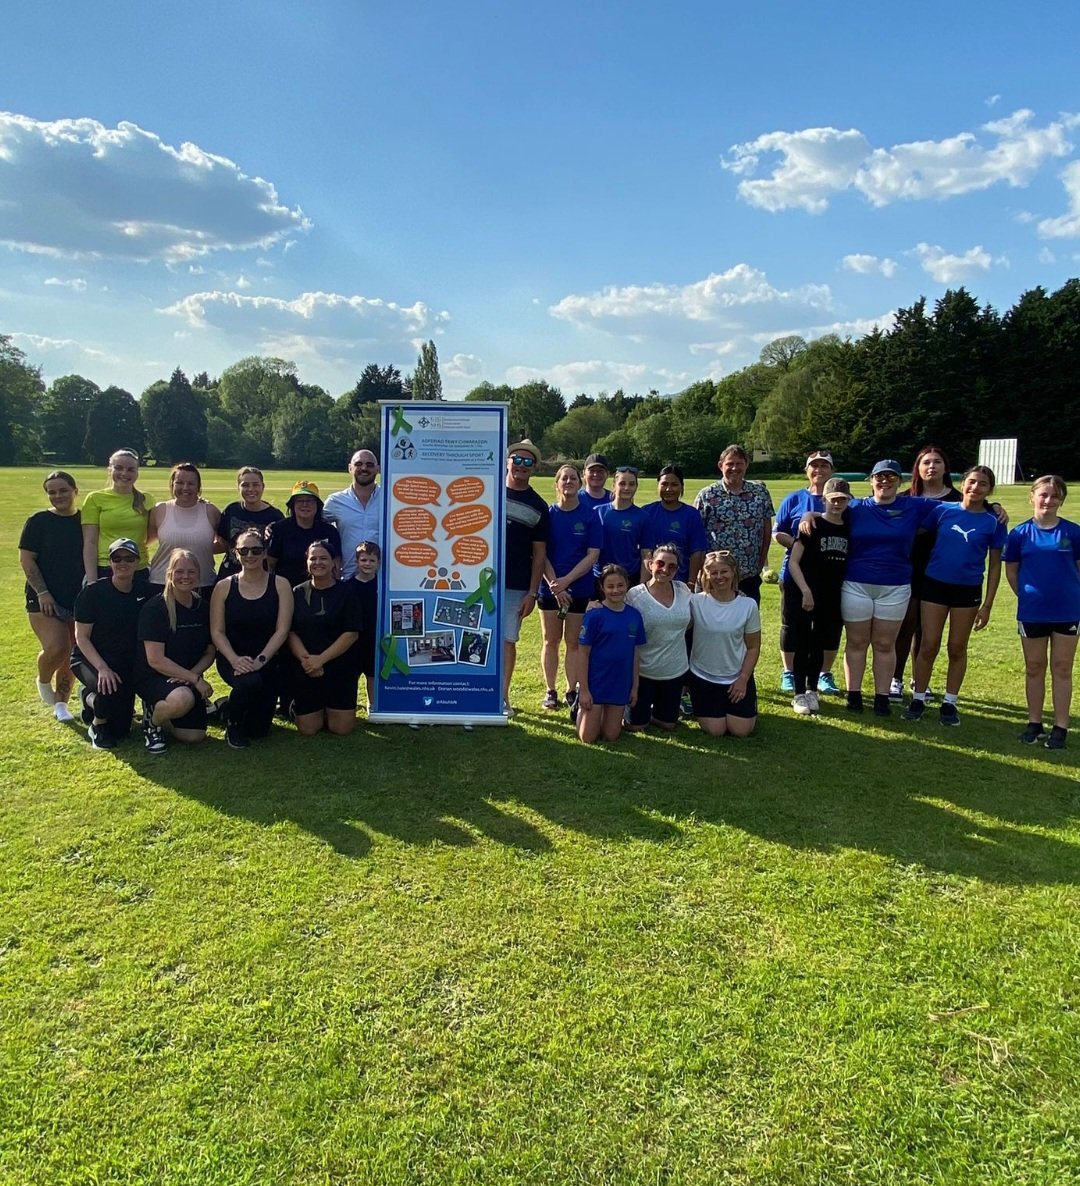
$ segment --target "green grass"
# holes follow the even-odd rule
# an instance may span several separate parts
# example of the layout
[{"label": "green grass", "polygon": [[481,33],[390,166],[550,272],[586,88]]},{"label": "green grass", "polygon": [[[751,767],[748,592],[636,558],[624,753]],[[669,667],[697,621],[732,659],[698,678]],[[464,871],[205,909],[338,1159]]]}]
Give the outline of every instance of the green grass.
[{"label": "green grass", "polygon": [[[252,751],[229,751],[216,731],[206,746],[151,758],[134,742],[112,754],[90,751],[79,728],[56,725],[33,691],[33,646],[13,559],[0,578],[3,636],[0,761],[0,1180],[4,1183],[334,1184],[355,1183],[1069,1183],[1080,1177],[1080,924],[1080,792],[1075,755],[1022,749],[1022,669],[1007,588],[989,632],[975,639],[961,730],[847,719],[838,706],[811,720],[796,719],[776,689],[777,590],[765,588],[761,724],[748,742],[708,739],[691,727],[586,750],[562,716],[541,711],[536,618],[526,624],[513,700],[524,709],[510,728],[464,731],[361,725],[350,739],[301,739],[284,726]],[[0,537],[11,558],[24,517],[42,504],[38,471],[0,470]],[[209,473],[206,493],[224,502],[229,475]],[[273,476],[270,495],[281,504],[292,477]],[[147,471],[145,487],[162,496],[166,474]],[[1022,493],[1004,496],[1015,520],[1025,516]],[[776,502],[795,482],[771,484]]]}]

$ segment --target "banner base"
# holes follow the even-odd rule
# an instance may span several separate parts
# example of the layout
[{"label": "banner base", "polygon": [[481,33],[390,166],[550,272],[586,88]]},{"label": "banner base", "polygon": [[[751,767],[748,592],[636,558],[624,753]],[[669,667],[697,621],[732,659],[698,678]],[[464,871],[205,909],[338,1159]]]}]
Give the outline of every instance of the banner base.
[{"label": "banner base", "polygon": [[427,716],[405,713],[376,712],[367,714],[366,720],[378,724],[399,724],[423,726],[506,726],[510,719],[503,713],[488,715],[449,715]]}]

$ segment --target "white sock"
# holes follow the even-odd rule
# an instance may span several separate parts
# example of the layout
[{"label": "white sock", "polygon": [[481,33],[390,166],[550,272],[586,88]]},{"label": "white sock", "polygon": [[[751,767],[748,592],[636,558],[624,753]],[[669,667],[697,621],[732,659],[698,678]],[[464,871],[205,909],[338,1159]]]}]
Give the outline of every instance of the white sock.
[{"label": "white sock", "polygon": [[50,683],[39,680],[36,683],[38,693],[42,701],[47,705],[51,706],[56,703],[56,697],[54,689]]},{"label": "white sock", "polygon": [[58,701],[54,707],[54,715],[57,721],[64,722],[71,722],[74,718],[66,703]]},{"label": "white sock", "polygon": [[955,705],[958,703],[958,694],[946,692],[943,698],[945,703]]}]

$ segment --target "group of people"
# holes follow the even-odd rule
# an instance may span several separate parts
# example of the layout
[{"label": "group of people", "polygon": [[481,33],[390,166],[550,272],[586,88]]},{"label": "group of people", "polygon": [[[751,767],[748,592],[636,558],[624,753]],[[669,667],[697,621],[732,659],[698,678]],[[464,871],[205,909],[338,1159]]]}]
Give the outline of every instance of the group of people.
[{"label": "group of people", "polygon": [[[1029,720],[1019,740],[1064,749],[1068,733],[1072,667],[1080,624],[1080,529],[1057,514],[1068,492],[1061,478],[1048,474],[1031,485],[1032,518],[1007,532],[1008,516],[992,497],[996,478],[987,466],[973,466],[954,487],[946,454],[937,444],[920,449],[906,490],[900,462],[884,458],[871,469],[871,496],[854,500],[848,480],[835,476],[830,452],[816,449],[806,460],[807,487],[785,497],[776,516],[766,485],[746,479],[749,457],[738,444],[727,447],[717,463],[721,476],[686,505],[680,469],[666,465],[658,476],[657,501],[637,507],[638,472],[630,466],[611,468],[603,455],[590,455],[582,472],[565,464],[555,474],[556,501],[546,509],[528,483],[540,453],[527,439],[511,447],[507,465],[507,494],[530,514],[508,513],[508,553],[518,557],[515,592],[504,612],[507,698],[521,619],[540,605],[546,709],[568,706],[582,741],[613,740],[624,729],[674,728],[680,715],[693,716],[709,733],[745,736],[754,729],[758,702],[753,673],[761,650],[760,589],[772,540],[786,550],[780,575],[782,684],[798,716],[818,713],[822,695],[843,695],[831,672],[843,634],[846,707],[852,714],[865,712],[862,687],[870,659],[874,714],[886,717],[903,697],[903,673],[910,655],[913,685],[903,719],[918,722],[931,699],[930,678],[943,641],[949,657],[938,717],[943,726],[960,726],[958,701],[966,671],[969,636],[988,625],[1003,569],[1017,598]],[[1047,670],[1051,675],[1053,722],[1048,733],[1043,724]],[[566,683],[562,700],[556,688],[561,650]]]},{"label": "group of people", "polygon": [[[78,486],[70,472],[55,470],[43,482],[50,507],[29,517],[19,543],[30,623],[41,644],[37,665],[37,691],[61,721],[74,719],[68,704],[76,677],[80,682],[81,713],[94,748],[112,749],[128,735],[140,700],[144,744],[151,754],[165,751],[168,736],[183,743],[203,740],[211,712],[221,712],[229,745],[241,749],[267,734],[277,710],[289,715],[301,734],[350,732],[355,725],[359,676],[365,676],[370,704],[375,668],[376,611],[380,562],[378,464],[373,454],[361,449],[349,462],[354,484],[323,501],[314,481],[295,482],[283,513],[264,500],[264,477],[257,467],[244,467],[237,475],[238,499],[220,510],[202,498],[200,470],[187,461],[171,468],[168,500],[157,503],[138,488],[139,463],[136,454],[121,448],[109,458],[105,489],[90,493],[78,508]],[[215,701],[207,673],[213,665],[230,694]]]}]

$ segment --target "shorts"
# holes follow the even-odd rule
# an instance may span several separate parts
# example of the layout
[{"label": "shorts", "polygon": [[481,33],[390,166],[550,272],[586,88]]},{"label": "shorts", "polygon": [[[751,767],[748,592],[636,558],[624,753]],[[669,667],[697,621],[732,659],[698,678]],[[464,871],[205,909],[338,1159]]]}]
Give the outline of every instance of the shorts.
[{"label": "shorts", "polygon": [[[557,598],[549,592],[541,592],[538,601],[538,609],[545,611],[556,611],[560,608]],[[567,613],[583,615],[589,602],[589,597],[572,597]]]},{"label": "shorts", "polygon": [[519,611],[524,599],[528,594],[528,590],[505,589],[503,594],[502,613],[503,638],[504,642],[516,643],[520,637],[521,621]]},{"label": "shorts", "polygon": [[[29,614],[42,612],[38,599],[37,593],[27,585],[25,601],[26,611]],[[55,604],[54,609],[54,616],[57,621],[66,622],[73,620],[73,609]]]},{"label": "shorts", "polygon": [[909,584],[897,585],[870,584],[845,580],[841,588],[841,613],[844,622],[863,622],[873,620],[902,622],[906,614],[912,588]]},{"label": "shorts", "polygon": [[920,600],[951,608],[978,608],[982,602],[982,585],[967,585],[939,581],[929,576],[923,576],[920,589]]},{"label": "shorts", "polygon": [[[137,686],[137,692],[151,707],[164,699],[179,686],[178,682],[159,675],[152,675],[141,680]],[[174,728],[203,731],[207,729],[207,713],[206,702],[198,691],[191,689],[195,699],[193,707],[181,717],[172,719],[170,723]]]},{"label": "shorts", "polygon": [[336,661],[325,668],[325,674],[320,677],[307,677],[297,665],[294,669],[290,683],[293,711],[296,716],[304,716],[328,710],[355,712],[357,705],[358,673],[355,662],[340,664]]},{"label": "shorts", "polygon": [[654,679],[640,674],[637,699],[635,705],[627,709],[626,719],[632,726],[647,726],[653,719],[666,724],[675,724],[679,720],[682,689],[686,679],[685,674],[672,679]]},{"label": "shorts", "polygon": [[746,695],[741,701],[731,702],[729,693],[731,684],[714,682],[697,675],[692,671],[686,676],[695,717],[718,718],[729,716],[750,720],[758,715],[756,683],[752,674],[748,679]]},{"label": "shorts", "polygon": [[1080,629],[1080,622],[1032,622],[1018,621],[1018,632],[1022,638],[1035,639],[1046,638],[1053,634],[1057,634],[1076,637]]}]

